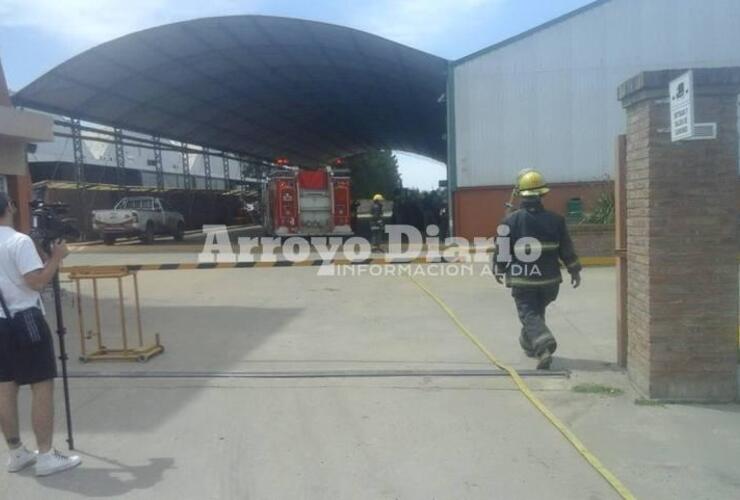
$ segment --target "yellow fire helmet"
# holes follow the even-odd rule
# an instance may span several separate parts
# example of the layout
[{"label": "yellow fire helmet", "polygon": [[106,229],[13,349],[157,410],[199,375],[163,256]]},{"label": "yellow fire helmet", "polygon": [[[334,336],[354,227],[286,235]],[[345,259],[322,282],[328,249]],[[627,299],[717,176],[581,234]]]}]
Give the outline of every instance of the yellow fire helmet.
[{"label": "yellow fire helmet", "polygon": [[384,197],[380,194],[375,194],[372,199],[374,200],[372,201],[384,201]]},{"label": "yellow fire helmet", "polygon": [[521,170],[520,170],[518,174],[517,175],[517,182],[516,180],[517,186],[522,176],[523,176],[528,173],[536,171],[534,169],[530,168],[525,168]]},{"label": "yellow fire helmet", "polygon": [[531,196],[540,196],[544,195],[550,191],[544,178],[540,173],[534,170],[530,170],[523,173],[519,176],[517,181],[518,185],[517,187],[520,196],[526,197]]}]

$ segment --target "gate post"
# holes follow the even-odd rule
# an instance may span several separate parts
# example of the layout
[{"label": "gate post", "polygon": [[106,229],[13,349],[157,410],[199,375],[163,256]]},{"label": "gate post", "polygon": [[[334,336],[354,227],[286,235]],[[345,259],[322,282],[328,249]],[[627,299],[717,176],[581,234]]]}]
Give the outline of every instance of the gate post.
[{"label": "gate post", "polygon": [[616,143],[616,167],[614,188],[615,192],[615,246],[617,277],[617,365],[623,368],[627,366],[628,335],[627,328],[627,259],[626,246],[627,242],[626,219],[626,152],[627,144],[625,135],[618,135]]},{"label": "gate post", "polygon": [[696,122],[716,122],[717,139],[671,142],[668,83],[684,71],[660,71],[643,73],[620,85],[619,96],[627,113],[626,203],[627,257],[628,373],[635,387],[649,398],[671,401],[697,401],[716,402],[731,401],[737,398],[738,246],[736,206],[738,175],[738,141],[737,96],[740,91],[740,68],[694,70],[694,94]]}]

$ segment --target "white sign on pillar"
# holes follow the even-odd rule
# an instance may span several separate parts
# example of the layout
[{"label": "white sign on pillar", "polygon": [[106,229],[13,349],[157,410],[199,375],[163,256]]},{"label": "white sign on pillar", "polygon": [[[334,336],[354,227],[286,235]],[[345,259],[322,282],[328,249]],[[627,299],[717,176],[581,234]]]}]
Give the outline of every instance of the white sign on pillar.
[{"label": "white sign on pillar", "polygon": [[690,139],[694,137],[694,96],[693,71],[688,71],[670,82],[669,87],[670,103],[671,125],[671,138],[673,142]]}]

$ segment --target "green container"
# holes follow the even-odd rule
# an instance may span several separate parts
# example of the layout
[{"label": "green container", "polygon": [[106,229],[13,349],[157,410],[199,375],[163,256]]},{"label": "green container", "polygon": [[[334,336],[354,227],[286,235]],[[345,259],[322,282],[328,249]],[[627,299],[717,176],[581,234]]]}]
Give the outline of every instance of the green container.
[{"label": "green container", "polygon": [[581,198],[576,197],[568,200],[566,207],[566,218],[568,222],[573,223],[577,223],[582,221],[584,217],[583,206],[583,202]]}]

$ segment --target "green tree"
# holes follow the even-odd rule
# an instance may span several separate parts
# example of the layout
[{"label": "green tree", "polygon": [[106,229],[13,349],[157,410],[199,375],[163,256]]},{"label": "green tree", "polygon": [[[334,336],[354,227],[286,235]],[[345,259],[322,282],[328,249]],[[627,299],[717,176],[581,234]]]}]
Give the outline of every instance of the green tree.
[{"label": "green tree", "polygon": [[375,150],[359,154],[345,159],[343,166],[347,167],[351,170],[352,193],[353,199],[370,198],[376,193],[380,193],[387,199],[393,199],[394,195],[402,186],[401,177],[399,173],[397,159],[391,150]]}]

